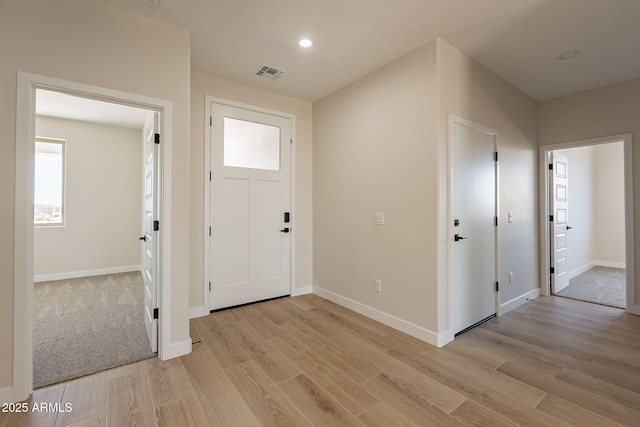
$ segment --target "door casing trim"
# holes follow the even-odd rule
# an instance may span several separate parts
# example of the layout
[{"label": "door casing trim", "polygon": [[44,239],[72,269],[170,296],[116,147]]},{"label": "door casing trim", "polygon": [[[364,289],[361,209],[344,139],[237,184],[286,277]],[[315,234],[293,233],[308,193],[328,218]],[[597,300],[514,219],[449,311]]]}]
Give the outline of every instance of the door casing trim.
[{"label": "door casing trim", "polygon": [[[455,165],[453,161],[452,144],[450,135],[452,126],[459,125],[493,136],[494,140],[494,148],[495,152],[499,152],[499,131],[490,128],[462,118],[449,113],[448,122],[448,136],[447,140],[448,148],[448,180],[447,187],[448,197],[447,216],[448,220],[447,229],[447,282],[448,332],[447,336],[453,341],[454,335],[457,331],[452,330],[453,324],[453,317],[452,285],[451,281],[453,264],[452,260],[453,238],[454,234],[453,223],[453,177]],[[495,226],[495,281],[498,282],[500,273],[499,266],[499,227]],[[500,187],[499,180],[499,162],[495,161],[495,214],[497,217],[499,210],[499,191]],[[495,311],[496,315],[500,316],[500,291],[495,291]]]},{"label": "door casing trim", "polygon": [[160,255],[158,270],[158,305],[162,314],[158,326],[158,356],[162,359],[170,358],[174,351],[170,339],[171,321],[171,180],[172,124],[172,102],[135,94],[19,71],[17,78],[16,129],[15,215],[14,269],[13,386],[13,401],[23,400],[32,393],[33,387],[33,230],[32,224],[34,149],[31,143],[35,137],[35,125],[36,89],[46,89],[98,100],[143,108],[160,113],[163,145],[159,163],[161,176],[161,213],[163,230],[159,244]]},{"label": "door casing trim", "polygon": [[205,100],[205,116],[203,121],[205,130],[205,147],[204,154],[205,160],[203,177],[204,181],[204,217],[203,226],[204,253],[203,262],[204,266],[203,283],[203,306],[190,309],[191,318],[209,314],[211,305],[209,287],[210,269],[209,260],[210,254],[209,223],[211,198],[210,191],[209,171],[211,171],[211,133],[210,128],[211,104],[214,103],[285,118],[291,121],[291,158],[290,162],[291,228],[290,239],[291,243],[290,258],[290,293],[294,294],[295,284],[295,271],[296,223],[295,192],[296,138],[296,116],[292,114],[212,96],[206,95]]}]

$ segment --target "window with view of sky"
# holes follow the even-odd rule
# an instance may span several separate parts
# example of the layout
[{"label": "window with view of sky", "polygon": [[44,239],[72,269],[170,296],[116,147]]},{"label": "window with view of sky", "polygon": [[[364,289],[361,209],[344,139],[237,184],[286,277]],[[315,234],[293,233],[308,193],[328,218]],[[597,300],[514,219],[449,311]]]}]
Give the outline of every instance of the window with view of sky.
[{"label": "window with view of sky", "polygon": [[64,199],[64,157],[65,141],[42,138],[37,138],[35,144],[35,163],[34,186],[34,224],[38,226],[43,225],[64,225],[63,209]]}]

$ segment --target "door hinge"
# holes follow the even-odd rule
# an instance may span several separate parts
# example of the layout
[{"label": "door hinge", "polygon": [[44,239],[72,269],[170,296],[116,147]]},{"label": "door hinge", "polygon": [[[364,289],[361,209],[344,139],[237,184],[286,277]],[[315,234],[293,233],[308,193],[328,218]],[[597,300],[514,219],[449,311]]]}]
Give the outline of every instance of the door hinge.
[{"label": "door hinge", "polygon": [[210,225],[209,227],[209,236],[213,235],[212,234],[212,229]]},{"label": "door hinge", "polygon": [[209,292],[211,292],[211,282],[210,281],[208,282],[209,286]]},{"label": "door hinge", "polygon": [[497,228],[498,224],[498,217],[496,217],[498,216],[494,217],[494,223]]},{"label": "door hinge", "polygon": [[554,221],[554,216],[552,215],[549,216],[549,221],[552,222]]},{"label": "door hinge", "polygon": [[153,313],[153,319],[158,319],[159,317],[159,308],[154,308]]},{"label": "door hinge", "polygon": [[293,139],[290,139],[290,143],[291,145],[293,141],[291,140]]},{"label": "door hinge", "polygon": [[495,282],[495,291],[498,292],[499,292],[499,282]]},{"label": "door hinge", "polygon": [[212,116],[210,116],[210,126],[212,126]]},{"label": "door hinge", "polygon": [[160,135],[159,133],[155,133],[154,140],[155,144],[160,144]]},{"label": "door hinge", "polygon": [[209,175],[210,181],[212,181],[212,174],[211,170]]},{"label": "door hinge", "polygon": [[555,271],[554,267],[550,267],[550,274],[554,274],[555,272]]},{"label": "door hinge", "polygon": [[548,163],[548,168],[551,172],[553,169],[553,164],[551,163],[549,165]]},{"label": "door hinge", "polygon": [[160,224],[158,220],[154,220],[153,225],[153,230],[155,231],[159,231],[159,224]]},{"label": "door hinge", "polygon": [[498,153],[496,150],[494,153],[494,161],[496,161],[497,163],[498,159]]}]

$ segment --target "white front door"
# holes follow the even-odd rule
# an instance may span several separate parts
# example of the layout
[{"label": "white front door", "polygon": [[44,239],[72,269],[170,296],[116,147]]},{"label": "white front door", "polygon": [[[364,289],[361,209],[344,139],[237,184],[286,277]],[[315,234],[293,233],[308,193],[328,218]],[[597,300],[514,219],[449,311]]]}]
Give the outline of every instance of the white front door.
[{"label": "white front door", "polygon": [[291,209],[291,119],[216,103],[212,103],[210,127],[211,134],[210,229],[210,310],[248,303],[290,294],[290,261],[292,222]]},{"label": "white front door", "polygon": [[155,230],[155,222],[158,218],[159,207],[158,188],[159,177],[158,170],[158,146],[155,142],[158,134],[158,113],[150,113],[144,127],[145,144],[144,209],[144,236],[140,239],[144,241],[143,272],[145,296],[145,325],[152,351],[157,352],[158,322],[156,314],[157,302],[157,257],[158,251],[159,231]]},{"label": "white front door", "polygon": [[496,314],[496,284],[497,279],[496,256],[496,187],[495,134],[475,128],[473,124],[459,120],[452,120],[450,127],[450,141],[452,174],[451,191],[451,250],[450,254],[451,288],[451,308],[452,332],[458,333]]},{"label": "white front door", "polygon": [[569,285],[568,262],[568,231],[570,228],[568,225],[568,159],[565,155],[555,152],[550,152],[550,159],[552,167],[550,171],[552,177],[550,181],[551,185],[550,193],[552,218],[550,218],[551,240],[551,273],[552,293],[557,293]]}]

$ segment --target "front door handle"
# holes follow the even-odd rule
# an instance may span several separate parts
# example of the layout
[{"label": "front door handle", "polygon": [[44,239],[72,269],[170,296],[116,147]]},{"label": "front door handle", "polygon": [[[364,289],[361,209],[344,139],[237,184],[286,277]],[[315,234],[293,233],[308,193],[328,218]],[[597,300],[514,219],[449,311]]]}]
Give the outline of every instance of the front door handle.
[{"label": "front door handle", "polygon": [[281,230],[279,230],[283,233],[289,233],[290,231],[291,230],[287,227],[285,228]]},{"label": "front door handle", "polygon": [[468,237],[463,237],[458,234],[455,234],[454,237],[454,241],[457,242],[461,240],[468,239]]}]

